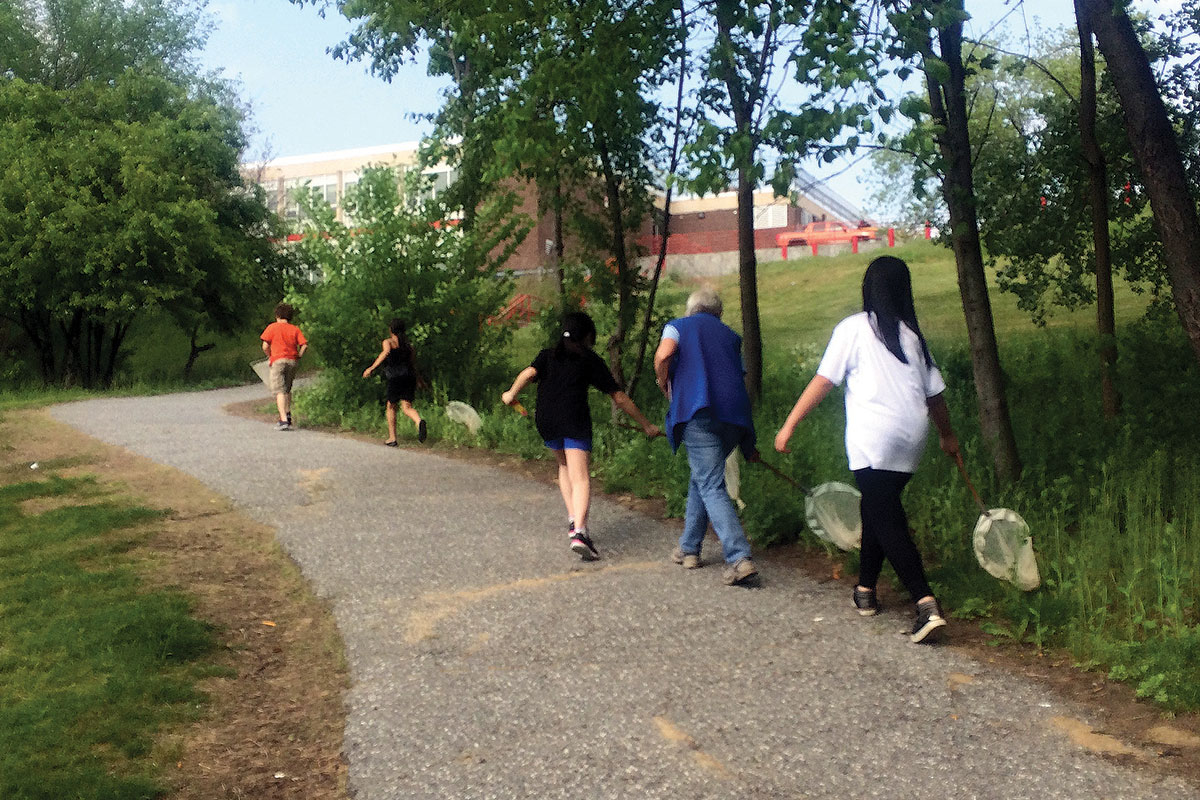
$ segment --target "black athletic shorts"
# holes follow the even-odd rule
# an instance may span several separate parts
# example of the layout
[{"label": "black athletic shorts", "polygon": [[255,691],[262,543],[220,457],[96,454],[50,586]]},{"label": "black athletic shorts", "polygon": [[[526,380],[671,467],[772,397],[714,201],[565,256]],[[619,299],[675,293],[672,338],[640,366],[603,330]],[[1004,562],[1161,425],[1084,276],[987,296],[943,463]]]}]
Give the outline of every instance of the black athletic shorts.
[{"label": "black athletic shorts", "polygon": [[409,375],[395,378],[390,378],[386,380],[386,398],[389,403],[397,404],[402,400],[412,403],[414,401],[416,384],[415,377]]}]

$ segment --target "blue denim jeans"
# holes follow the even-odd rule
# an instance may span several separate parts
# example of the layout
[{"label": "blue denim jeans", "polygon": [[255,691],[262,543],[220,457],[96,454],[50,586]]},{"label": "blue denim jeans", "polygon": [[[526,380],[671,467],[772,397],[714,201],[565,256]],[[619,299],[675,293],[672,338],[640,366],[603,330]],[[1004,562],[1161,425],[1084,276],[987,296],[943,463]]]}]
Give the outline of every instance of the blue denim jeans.
[{"label": "blue denim jeans", "polygon": [[699,554],[710,521],[722,545],[724,559],[729,565],[751,555],[750,547],[733,504],[727,492],[725,478],[725,460],[746,434],[745,429],[716,420],[706,411],[701,411],[685,426],[682,441],[686,447],[690,471],[690,478],[685,517],[685,527],[678,544],[684,553]]}]

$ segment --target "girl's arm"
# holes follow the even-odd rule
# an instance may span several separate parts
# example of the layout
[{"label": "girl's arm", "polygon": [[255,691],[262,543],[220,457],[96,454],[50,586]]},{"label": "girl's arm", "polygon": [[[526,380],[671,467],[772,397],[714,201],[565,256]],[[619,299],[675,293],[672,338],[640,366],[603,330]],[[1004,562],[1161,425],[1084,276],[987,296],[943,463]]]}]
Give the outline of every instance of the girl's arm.
[{"label": "girl's arm", "polygon": [[943,393],[927,399],[927,406],[930,417],[939,432],[939,446],[947,455],[956,456],[959,452],[959,443],[951,425],[948,409]]},{"label": "girl's arm", "polygon": [[796,426],[803,419],[824,399],[834,386],[832,382],[817,374],[810,382],[804,390],[776,436],[774,444],[776,451],[783,453],[788,453],[787,443],[793,434]]},{"label": "girl's arm", "polygon": [[363,373],[363,377],[369,377],[373,371],[375,369],[384,361],[387,355],[392,348],[391,345],[390,340],[384,340],[382,344],[382,351],[376,359]]},{"label": "girl's arm", "polygon": [[532,365],[522,370],[515,379],[510,389],[502,393],[501,398],[505,404],[511,406],[516,403],[518,394],[531,382],[537,377],[537,371]]},{"label": "girl's arm", "polygon": [[639,424],[648,437],[652,438],[662,435],[662,430],[647,419],[625,392],[618,390],[610,395],[614,403]]}]

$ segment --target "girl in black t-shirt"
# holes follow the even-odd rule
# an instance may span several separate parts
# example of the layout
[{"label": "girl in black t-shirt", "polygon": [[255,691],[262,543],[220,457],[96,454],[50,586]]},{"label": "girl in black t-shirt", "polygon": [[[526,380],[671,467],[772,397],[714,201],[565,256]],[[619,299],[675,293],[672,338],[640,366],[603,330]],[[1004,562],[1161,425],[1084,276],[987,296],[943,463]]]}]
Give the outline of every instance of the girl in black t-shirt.
[{"label": "girl in black t-shirt", "polygon": [[517,405],[517,395],[531,382],[538,382],[535,416],[536,426],[547,447],[554,451],[558,467],[559,486],[567,510],[570,547],[586,561],[598,559],[599,555],[587,531],[588,514],[590,503],[590,458],[592,427],[587,395],[591,386],[610,396],[615,404],[635,420],[650,437],[661,435],[661,430],[647,419],[620,387],[601,358],[592,349],[596,340],[596,328],[590,317],[583,312],[570,312],[564,318],[561,336],[555,347],[542,350],[530,366],[521,371],[510,388],[502,394],[503,403],[512,406]]},{"label": "girl in black t-shirt", "polygon": [[427,424],[412,405],[419,376],[416,367],[414,348],[406,337],[406,325],[401,319],[394,319],[389,323],[390,336],[381,342],[381,353],[369,367],[364,370],[363,377],[369,377],[375,369],[381,366],[386,385],[386,416],[389,437],[384,444],[393,447],[398,446],[396,429],[397,407],[417,426],[418,442],[425,442],[427,435]]}]

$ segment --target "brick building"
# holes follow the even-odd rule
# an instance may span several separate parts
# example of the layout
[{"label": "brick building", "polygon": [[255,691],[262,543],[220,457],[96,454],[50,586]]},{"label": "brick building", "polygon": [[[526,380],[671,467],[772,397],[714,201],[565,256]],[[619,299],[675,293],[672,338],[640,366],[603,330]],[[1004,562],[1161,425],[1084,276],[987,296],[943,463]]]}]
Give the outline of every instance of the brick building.
[{"label": "brick building", "polygon": [[[299,221],[304,214],[295,198],[296,191],[305,187],[318,194],[333,207],[337,219],[347,225],[354,224],[343,204],[346,193],[358,182],[363,171],[372,165],[395,168],[401,181],[406,170],[417,169],[418,142],[411,142],[274,159],[264,163],[242,165],[246,176],[263,187],[269,205],[284,219]],[[690,274],[715,275],[737,270],[737,211],[734,191],[706,197],[685,196],[672,200],[667,268]],[[755,237],[760,260],[779,260],[781,251],[775,242],[775,234],[816,220],[839,219],[855,224],[863,214],[811,176],[802,172],[793,188],[794,201],[777,197],[769,190],[755,193]],[[555,262],[553,216],[540,210],[536,191],[528,184],[517,184],[518,210],[531,220],[532,228],[507,265],[518,273],[550,268]],[[658,223],[650,219],[636,238],[644,267],[653,264],[661,242]],[[422,170],[433,178],[431,192],[435,195],[455,181],[458,171],[443,164]],[[567,257],[571,258],[572,239],[566,241]]]}]

